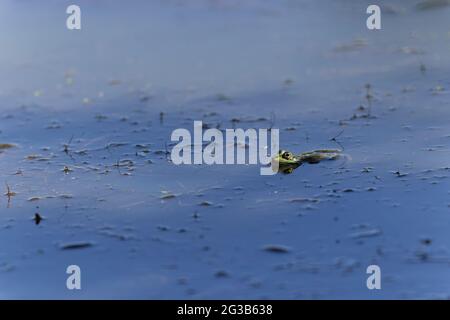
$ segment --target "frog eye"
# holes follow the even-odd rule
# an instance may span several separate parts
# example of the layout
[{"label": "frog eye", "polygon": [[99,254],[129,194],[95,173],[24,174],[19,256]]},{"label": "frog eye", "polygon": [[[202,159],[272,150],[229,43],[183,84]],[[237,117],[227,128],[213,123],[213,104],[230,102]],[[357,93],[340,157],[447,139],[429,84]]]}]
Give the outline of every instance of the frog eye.
[{"label": "frog eye", "polygon": [[282,154],[282,158],[286,159],[287,160],[291,159],[292,157],[292,153],[291,153],[287,151],[286,151]]}]

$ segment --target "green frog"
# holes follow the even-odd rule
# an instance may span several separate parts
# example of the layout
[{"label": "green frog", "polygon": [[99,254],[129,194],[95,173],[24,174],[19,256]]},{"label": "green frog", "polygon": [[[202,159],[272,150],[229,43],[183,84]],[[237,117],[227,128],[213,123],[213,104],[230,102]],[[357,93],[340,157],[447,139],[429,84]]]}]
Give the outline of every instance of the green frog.
[{"label": "green frog", "polygon": [[279,169],[282,173],[290,173],[298,167],[304,163],[316,164],[324,160],[334,160],[340,157],[342,151],[337,149],[321,149],[317,150],[306,152],[296,155],[289,151],[284,150],[280,150],[276,156],[272,160],[272,162],[277,162]]}]

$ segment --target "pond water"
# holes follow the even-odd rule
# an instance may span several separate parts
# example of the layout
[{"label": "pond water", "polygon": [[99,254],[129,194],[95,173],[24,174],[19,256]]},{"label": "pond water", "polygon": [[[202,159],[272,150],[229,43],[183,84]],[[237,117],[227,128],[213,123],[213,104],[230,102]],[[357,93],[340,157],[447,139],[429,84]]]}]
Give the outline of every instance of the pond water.
[{"label": "pond water", "polygon": [[[312,299],[449,298],[450,292],[450,125],[450,7],[431,0],[418,7],[414,1],[378,1],[382,9],[382,30],[372,32],[365,27],[367,1],[205,1],[132,1],[125,6],[122,1],[78,1],[82,11],[82,31],[66,30],[66,1],[6,1],[0,3],[0,119],[0,142],[15,145],[0,152],[0,184],[4,188],[0,202],[0,298],[45,299],[49,298],[218,299]],[[343,148],[345,158],[300,166],[290,174],[261,176],[256,165],[175,165],[170,162],[171,132],[178,127],[192,130],[195,119],[218,128],[280,128],[280,147],[297,153],[320,148]],[[78,264],[82,271],[82,290],[66,290],[67,265]],[[366,268],[374,263],[382,269],[382,290],[368,290]],[[373,98],[368,109],[367,83]]]}]

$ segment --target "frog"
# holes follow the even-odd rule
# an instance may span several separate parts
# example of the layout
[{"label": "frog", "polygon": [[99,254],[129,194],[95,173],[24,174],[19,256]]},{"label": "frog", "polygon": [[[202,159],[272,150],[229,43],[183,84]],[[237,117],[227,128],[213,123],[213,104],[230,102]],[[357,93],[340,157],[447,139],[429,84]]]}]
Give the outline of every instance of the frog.
[{"label": "frog", "polygon": [[272,159],[272,163],[277,163],[280,172],[289,174],[304,163],[316,164],[324,160],[334,160],[340,157],[342,150],[336,149],[319,149],[317,150],[309,151],[298,154],[294,154],[293,152],[285,150],[280,150]]}]

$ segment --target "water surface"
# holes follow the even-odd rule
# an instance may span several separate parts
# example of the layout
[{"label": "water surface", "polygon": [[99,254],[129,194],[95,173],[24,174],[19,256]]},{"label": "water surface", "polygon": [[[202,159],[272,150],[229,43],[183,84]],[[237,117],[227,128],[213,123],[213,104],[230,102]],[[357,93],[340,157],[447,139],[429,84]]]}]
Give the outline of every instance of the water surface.
[{"label": "water surface", "polygon": [[[368,31],[365,26],[367,2],[366,1],[133,1],[126,6],[117,1],[79,1],[83,19],[81,32],[65,30],[65,1],[5,1],[0,4],[1,51],[0,58],[1,142],[17,145],[0,153],[0,183],[16,194],[0,199],[0,298],[125,298],[152,299],[283,298],[291,299],[352,298],[448,298],[450,193],[449,128],[450,7],[420,10],[413,2],[383,1],[382,31]],[[303,165],[289,175],[259,176],[259,166],[175,166],[169,161],[170,135],[175,128],[192,129],[194,119],[215,128],[280,128],[282,148],[298,152],[325,147],[342,148],[348,157],[315,165]],[[382,268],[382,291],[366,289],[366,267],[374,263]],[[66,290],[67,265],[78,264],[82,271],[82,291]],[[374,97],[369,114],[365,84],[370,84]],[[285,249],[282,253],[264,250],[268,246]],[[38,225],[33,218],[36,212],[44,218]],[[72,243],[82,248],[68,250]]]}]

